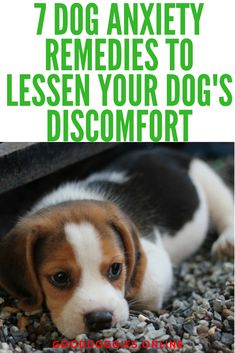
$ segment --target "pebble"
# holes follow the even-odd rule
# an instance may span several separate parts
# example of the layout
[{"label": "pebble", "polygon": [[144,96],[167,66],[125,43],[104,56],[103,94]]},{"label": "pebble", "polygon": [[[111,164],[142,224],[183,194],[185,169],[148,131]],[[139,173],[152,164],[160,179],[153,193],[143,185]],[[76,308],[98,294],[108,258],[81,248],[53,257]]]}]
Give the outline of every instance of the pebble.
[{"label": "pebble", "polygon": [[136,340],[136,336],[130,332],[127,332],[126,334],[126,338],[129,340],[133,341]]},{"label": "pebble", "polygon": [[195,334],[194,333],[194,330],[195,326],[194,322],[190,320],[191,321],[185,321],[185,323],[183,325],[184,330],[190,334],[191,335]]},{"label": "pebble", "polygon": [[16,326],[11,326],[10,331],[12,333],[18,332],[19,330],[20,329]]},{"label": "pebble", "polygon": [[224,309],[222,312],[222,316],[226,318],[230,316],[232,316],[233,318],[234,314],[231,310],[227,309]]},{"label": "pebble", "polygon": [[223,323],[223,325],[226,332],[227,330],[227,332],[231,331],[231,328],[228,320],[224,320]]},{"label": "pebble", "polygon": [[163,341],[164,342],[168,340],[169,340],[170,336],[168,335],[164,335],[160,337],[159,336],[159,340]]},{"label": "pebble", "polygon": [[215,335],[216,327],[217,326],[213,326],[209,329],[208,334],[210,336],[214,336]]},{"label": "pebble", "polygon": [[112,329],[106,329],[102,331],[103,336],[106,338],[112,336],[113,336],[116,331],[116,329],[114,328],[110,328]]},{"label": "pebble", "polygon": [[30,353],[32,351],[32,347],[28,344],[24,344],[24,349],[26,353]]},{"label": "pebble", "polygon": [[221,315],[217,312],[215,310],[214,312],[214,316],[215,320],[221,321],[222,319]]},{"label": "pebble", "polygon": [[223,325],[221,321],[213,320],[212,321],[212,325],[215,326],[220,329],[224,326]]},{"label": "pebble", "polygon": [[208,335],[209,328],[207,327],[209,326],[203,325],[199,325],[197,328],[197,332],[201,337],[201,335],[206,336]]},{"label": "pebble", "polygon": [[142,323],[138,323],[135,328],[134,330],[135,331],[133,332],[140,333],[144,332],[145,328],[145,326],[148,324],[145,322],[140,322]]},{"label": "pebble", "polygon": [[9,345],[7,343],[3,342],[1,343],[0,341],[0,348],[6,350],[10,349],[9,348]]},{"label": "pebble", "polygon": [[151,331],[153,332],[153,339],[158,339],[166,334],[166,332],[165,328],[160,328],[162,329],[156,330]]},{"label": "pebble", "polygon": [[148,317],[145,316],[141,314],[138,316],[138,320],[141,322],[146,322],[144,321],[148,320]]},{"label": "pebble", "polygon": [[205,326],[209,326],[209,322],[205,320],[199,320],[199,324]]},{"label": "pebble", "polygon": [[221,342],[225,344],[230,345],[234,343],[234,336],[232,334],[228,333],[222,333]]},{"label": "pebble", "polygon": [[213,307],[216,312],[221,313],[223,309],[224,305],[222,301],[218,299],[217,299],[213,301]]}]

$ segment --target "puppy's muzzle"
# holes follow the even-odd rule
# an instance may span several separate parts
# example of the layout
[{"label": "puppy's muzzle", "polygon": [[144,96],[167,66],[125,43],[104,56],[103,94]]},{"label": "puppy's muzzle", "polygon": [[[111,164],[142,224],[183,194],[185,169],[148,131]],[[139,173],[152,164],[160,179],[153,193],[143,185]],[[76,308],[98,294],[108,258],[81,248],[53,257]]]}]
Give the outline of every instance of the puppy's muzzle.
[{"label": "puppy's muzzle", "polygon": [[84,317],[86,326],[89,331],[98,331],[103,329],[107,329],[111,327],[112,323],[112,319],[113,315],[112,312],[106,311],[94,311],[87,313]]}]

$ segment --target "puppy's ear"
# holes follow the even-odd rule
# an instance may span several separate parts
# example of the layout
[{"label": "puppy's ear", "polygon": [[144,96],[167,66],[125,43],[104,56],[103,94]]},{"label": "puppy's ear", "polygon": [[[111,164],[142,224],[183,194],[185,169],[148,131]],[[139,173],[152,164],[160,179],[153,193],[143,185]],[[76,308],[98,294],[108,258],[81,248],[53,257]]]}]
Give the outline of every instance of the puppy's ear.
[{"label": "puppy's ear", "polygon": [[119,217],[115,217],[112,222],[112,226],[119,235],[122,241],[125,253],[126,265],[127,270],[126,285],[126,297],[129,299],[135,297],[139,290],[143,281],[147,260],[140,241],[140,237],[139,233],[137,229],[131,220],[124,215],[119,213]]},{"label": "puppy's ear", "polygon": [[42,303],[43,298],[42,293],[35,270],[34,261],[34,253],[36,242],[40,239],[37,231],[18,224],[14,229],[5,236],[0,242],[0,286],[6,290],[10,294],[20,300],[19,305],[21,308],[27,311],[33,311],[39,309]]}]

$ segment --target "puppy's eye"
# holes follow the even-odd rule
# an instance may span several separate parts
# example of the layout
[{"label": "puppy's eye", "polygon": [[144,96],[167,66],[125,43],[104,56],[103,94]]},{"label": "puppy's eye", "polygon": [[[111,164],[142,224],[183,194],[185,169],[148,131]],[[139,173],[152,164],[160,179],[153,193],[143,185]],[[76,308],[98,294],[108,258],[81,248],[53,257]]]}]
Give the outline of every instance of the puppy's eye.
[{"label": "puppy's eye", "polygon": [[54,285],[56,287],[60,288],[64,288],[69,287],[71,281],[70,276],[67,272],[61,271],[49,277],[49,279],[50,283]]},{"label": "puppy's eye", "polygon": [[116,279],[120,276],[122,269],[122,264],[120,263],[113,263],[109,268],[108,272],[108,276],[111,280],[115,280]]}]

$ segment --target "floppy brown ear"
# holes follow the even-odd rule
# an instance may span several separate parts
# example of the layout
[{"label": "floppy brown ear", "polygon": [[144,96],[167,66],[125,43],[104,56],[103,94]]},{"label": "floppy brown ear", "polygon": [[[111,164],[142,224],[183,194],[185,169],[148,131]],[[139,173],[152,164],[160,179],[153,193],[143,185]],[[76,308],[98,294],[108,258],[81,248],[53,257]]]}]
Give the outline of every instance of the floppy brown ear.
[{"label": "floppy brown ear", "polygon": [[10,294],[20,300],[19,305],[23,310],[32,311],[39,309],[42,303],[43,298],[41,289],[37,277],[34,266],[34,249],[38,236],[33,230],[29,230],[24,226],[18,225],[0,241],[0,286],[6,290]]},{"label": "floppy brown ear", "polygon": [[140,241],[140,235],[137,229],[131,220],[122,214],[121,217],[115,218],[112,222],[114,229],[120,234],[124,248],[125,252],[126,264],[127,271],[126,286],[126,295],[127,299],[131,299],[135,297],[139,290],[143,281],[146,265],[147,260]]}]

